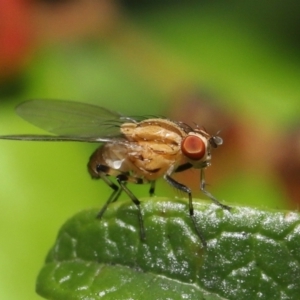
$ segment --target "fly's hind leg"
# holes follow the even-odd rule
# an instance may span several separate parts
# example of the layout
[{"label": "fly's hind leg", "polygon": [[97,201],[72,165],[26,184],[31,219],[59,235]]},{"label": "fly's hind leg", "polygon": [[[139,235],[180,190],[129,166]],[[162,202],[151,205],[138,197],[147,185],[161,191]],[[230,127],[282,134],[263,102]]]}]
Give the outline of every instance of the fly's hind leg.
[{"label": "fly's hind leg", "polygon": [[[136,206],[138,210],[138,217],[140,229],[140,234],[141,240],[145,241],[145,232],[143,219],[140,207],[140,202],[137,198],[126,186],[127,182],[138,184],[142,184],[149,181],[138,178],[111,168],[105,165],[101,164],[97,166],[97,173],[102,180],[109,186],[114,190],[111,195],[107,201],[98,214],[97,217],[100,219],[106,210],[110,203],[117,201],[122,191],[124,191],[130,198]],[[114,183],[107,177],[108,175],[115,176],[119,184],[119,186]]]},{"label": "fly's hind leg", "polygon": [[192,200],[192,196],[190,188],[178,182],[168,175],[165,175],[164,178],[170,185],[179,190],[187,194],[188,195],[189,203],[189,214],[192,221],[197,234],[201,241],[204,247],[207,245],[206,241],[201,231],[198,229],[194,214],[194,210]]},{"label": "fly's hind leg", "polygon": [[144,180],[140,178],[138,178],[121,173],[116,178],[121,188],[130,198],[136,206],[138,210],[138,217],[140,229],[140,237],[143,242],[146,238],[144,224],[143,218],[140,206],[140,202],[137,198],[126,186],[126,182],[131,182],[137,184],[143,184]]},{"label": "fly's hind leg", "polygon": [[107,175],[111,175],[113,172],[113,170],[108,167],[104,165],[98,165],[97,167],[97,171],[99,176],[107,185],[113,189],[113,191],[112,193],[106,202],[97,215],[97,218],[101,219],[103,215],[110,203],[115,202],[119,197],[122,191],[122,189],[121,189],[107,177]]}]

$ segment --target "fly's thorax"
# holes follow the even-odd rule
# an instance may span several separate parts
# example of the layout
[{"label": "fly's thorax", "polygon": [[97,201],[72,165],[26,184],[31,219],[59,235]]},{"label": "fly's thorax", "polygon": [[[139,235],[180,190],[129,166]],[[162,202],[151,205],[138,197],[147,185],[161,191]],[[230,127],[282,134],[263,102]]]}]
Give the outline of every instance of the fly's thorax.
[{"label": "fly's thorax", "polygon": [[147,143],[138,143],[139,147],[139,151],[132,150],[128,152],[128,158],[134,167],[132,170],[135,176],[141,177],[151,181],[155,180],[161,177],[169,171],[170,167],[174,165],[177,162],[180,151],[170,153],[170,149],[165,149],[165,151],[161,149],[161,145],[156,143],[151,143],[150,145]]},{"label": "fly's thorax", "polygon": [[163,119],[148,119],[138,123],[124,123],[121,127],[121,131],[129,142],[128,145],[128,157],[134,166],[135,167],[134,172],[136,176],[142,177],[148,180],[155,180],[167,173],[168,173],[171,167],[178,164],[182,156],[180,149],[182,139],[186,134],[176,123]]},{"label": "fly's thorax", "polygon": [[192,164],[194,168],[202,168],[210,165],[211,155],[211,146],[209,141],[210,137],[210,136],[206,135],[204,136],[203,134],[196,132],[191,132],[186,135],[186,136],[182,141],[181,146],[181,150],[187,161]]},{"label": "fly's thorax", "polygon": [[164,119],[147,119],[143,121],[138,123],[125,123],[121,125],[121,131],[125,136],[129,140],[138,142],[141,141],[149,141],[158,142],[166,144],[170,144],[180,146],[182,138],[186,135],[184,131],[175,123],[171,121]]}]

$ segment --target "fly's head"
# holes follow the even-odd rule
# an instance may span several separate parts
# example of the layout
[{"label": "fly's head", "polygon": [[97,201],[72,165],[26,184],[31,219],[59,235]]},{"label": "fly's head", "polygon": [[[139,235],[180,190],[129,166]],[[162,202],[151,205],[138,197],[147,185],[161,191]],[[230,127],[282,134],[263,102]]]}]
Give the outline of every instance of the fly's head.
[{"label": "fly's head", "polygon": [[192,131],[188,133],[186,137],[182,140],[181,147],[181,151],[188,161],[188,162],[192,164],[194,168],[198,168],[199,169],[204,168],[210,165],[211,155],[211,148],[216,148],[221,145],[222,145],[223,141],[221,137],[217,136],[213,136],[209,135],[206,131],[202,129],[197,128]]}]

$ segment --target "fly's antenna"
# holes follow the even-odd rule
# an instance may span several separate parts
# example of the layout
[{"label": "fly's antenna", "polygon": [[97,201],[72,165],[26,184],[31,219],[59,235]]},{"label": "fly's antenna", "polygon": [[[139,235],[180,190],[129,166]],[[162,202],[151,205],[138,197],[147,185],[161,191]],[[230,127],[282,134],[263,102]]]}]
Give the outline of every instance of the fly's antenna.
[{"label": "fly's antenna", "polygon": [[219,146],[223,144],[223,139],[219,136],[218,135],[221,131],[219,130],[216,134],[216,135],[212,136],[209,140],[210,143],[213,148],[217,148]]}]

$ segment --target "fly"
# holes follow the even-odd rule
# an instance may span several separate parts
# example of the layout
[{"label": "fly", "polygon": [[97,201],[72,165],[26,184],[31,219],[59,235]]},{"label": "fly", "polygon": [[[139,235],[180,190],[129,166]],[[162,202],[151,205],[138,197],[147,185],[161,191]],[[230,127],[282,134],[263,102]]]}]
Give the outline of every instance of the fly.
[{"label": "fly", "polygon": [[[0,139],[32,141],[74,141],[79,142],[102,143],[100,147],[92,154],[88,163],[88,170],[92,178],[101,179],[112,189],[112,193],[98,214],[99,219],[103,216],[109,204],[117,200],[122,192],[126,193],[137,207],[140,230],[140,238],[144,241],[146,237],[139,199],[127,188],[127,183],[141,184],[150,183],[150,196],[154,196],[156,180],[162,177],[173,187],[188,195],[189,214],[198,236],[205,247],[206,242],[202,232],[198,229],[194,215],[191,189],[175,180],[171,177],[173,173],[180,172],[193,168],[200,170],[200,188],[202,192],[218,205],[226,210],[231,208],[221,203],[205,189],[205,168],[210,165],[211,157],[211,149],[220,146],[223,142],[220,137],[210,135],[203,129],[197,126],[193,128],[184,123],[156,117],[144,118],[127,117],[123,115],[95,105],[69,101],[43,100],[31,100],[22,103],[16,107],[17,114],[30,123],[55,135],[8,135],[0,136]],[[115,177],[118,184],[114,183],[109,176]]]}]

